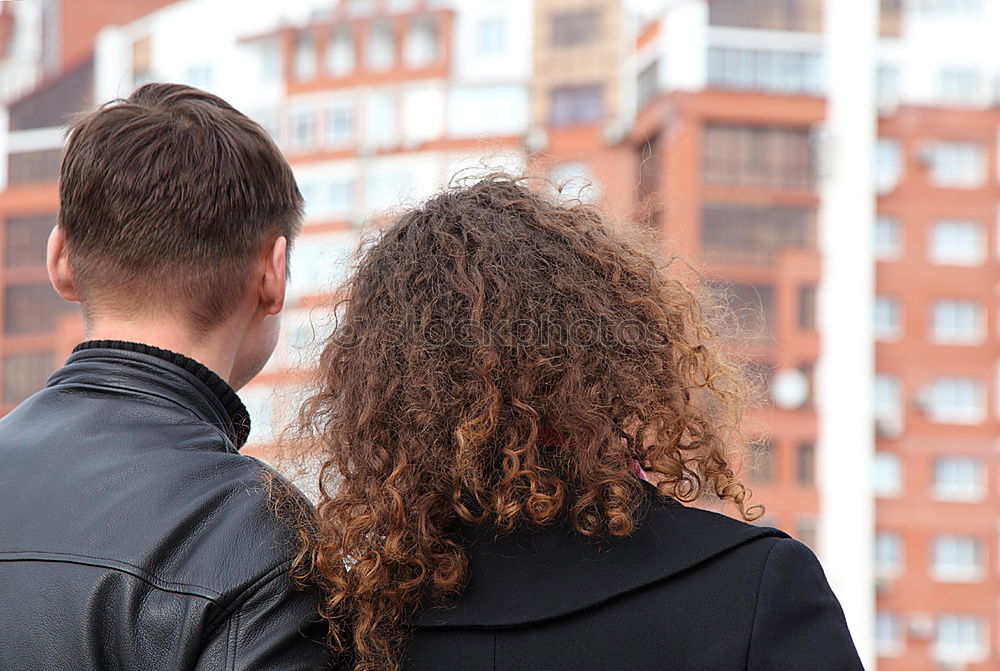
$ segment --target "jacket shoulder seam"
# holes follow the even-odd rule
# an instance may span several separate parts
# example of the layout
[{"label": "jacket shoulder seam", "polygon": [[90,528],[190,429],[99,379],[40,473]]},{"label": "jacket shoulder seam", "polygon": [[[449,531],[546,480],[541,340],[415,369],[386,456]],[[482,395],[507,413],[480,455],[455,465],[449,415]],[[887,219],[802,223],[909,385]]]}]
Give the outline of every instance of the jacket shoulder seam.
[{"label": "jacket shoulder seam", "polygon": [[117,560],[71,553],[55,553],[40,551],[0,551],[0,562],[45,562],[83,565],[110,570],[129,575],[161,591],[200,598],[216,603],[221,594],[204,586],[167,580],[151,575],[139,567]]},{"label": "jacket shoulder seam", "polygon": [[783,539],[779,537],[770,547],[762,563],[758,578],[753,610],[751,616],[751,626],[747,646],[747,650],[745,668],[749,671],[752,651],[754,642],[758,608],[760,600],[761,590],[769,561],[775,549]]},{"label": "jacket shoulder seam", "polygon": [[241,590],[225,600],[225,602],[216,602],[222,611],[205,626],[208,632],[214,631],[223,622],[232,615],[238,612],[242,607],[255,593],[280,576],[289,572],[291,568],[292,560],[287,560],[261,574],[258,578]]}]

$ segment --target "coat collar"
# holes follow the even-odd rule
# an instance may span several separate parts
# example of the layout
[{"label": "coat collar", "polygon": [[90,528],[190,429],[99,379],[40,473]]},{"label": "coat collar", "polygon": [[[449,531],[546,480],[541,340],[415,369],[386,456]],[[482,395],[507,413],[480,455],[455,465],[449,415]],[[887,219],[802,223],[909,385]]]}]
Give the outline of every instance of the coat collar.
[{"label": "coat collar", "polygon": [[749,541],[766,536],[788,537],[776,529],[754,526],[711,512],[687,507],[658,495],[651,486],[645,485],[647,501],[640,526],[628,537],[593,541],[562,525],[535,531],[498,535],[482,530],[474,531],[468,547],[470,580],[459,601],[452,607],[425,607],[418,612],[412,624],[419,627],[503,627],[541,622],[592,607],[618,596],[685,571]]},{"label": "coat collar", "polygon": [[119,341],[104,340],[84,342],[76,347],[64,366],[50,377],[45,386],[70,385],[121,391],[134,395],[155,397],[185,408],[203,420],[219,428],[229,439],[232,451],[238,451],[246,442],[250,429],[250,419],[247,410],[231,386],[204,365],[184,355],[144,344]]}]

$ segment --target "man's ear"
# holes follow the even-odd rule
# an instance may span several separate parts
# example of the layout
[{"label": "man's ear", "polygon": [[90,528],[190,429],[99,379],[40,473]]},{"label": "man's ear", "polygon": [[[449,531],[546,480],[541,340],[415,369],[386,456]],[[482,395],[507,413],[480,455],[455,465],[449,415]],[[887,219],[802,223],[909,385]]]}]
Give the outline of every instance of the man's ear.
[{"label": "man's ear", "polygon": [[287,240],[284,236],[280,236],[264,251],[264,270],[260,286],[260,308],[265,314],[274,315],[280,313],[283,307],[286,292],[287,278]]},{"label": "man's ear", "polygon": [[65,236],[60,226],[56,225],[48,238],[46,254],[46,262],[48,274],[51,284],[62,298],[68,301],[79,301],[79,296],[74,276],[69,262],[68,251]]}]

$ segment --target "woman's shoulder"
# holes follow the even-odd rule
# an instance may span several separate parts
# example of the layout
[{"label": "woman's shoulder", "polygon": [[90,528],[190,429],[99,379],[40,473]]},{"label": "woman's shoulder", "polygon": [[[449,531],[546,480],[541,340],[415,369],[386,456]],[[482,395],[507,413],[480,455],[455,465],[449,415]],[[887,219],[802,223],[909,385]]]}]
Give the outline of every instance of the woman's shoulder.
[{"label": "woman's shoulder", "polygon": [[789,537],[776,529],[751,525],[714,512],[692,508],[655,495],[648,498],[636,531],[625,537],[587,538],[567,527],[555,527],[514,534],[479,533],[467,547],[470,572],[469,583],[458,603],[445,608],[423,608],[416,620],[417,626],[512,626],[540,622],[584,610],[703,565],[742,546],[753,545],[755,554],[765,554],[770,544]]}]

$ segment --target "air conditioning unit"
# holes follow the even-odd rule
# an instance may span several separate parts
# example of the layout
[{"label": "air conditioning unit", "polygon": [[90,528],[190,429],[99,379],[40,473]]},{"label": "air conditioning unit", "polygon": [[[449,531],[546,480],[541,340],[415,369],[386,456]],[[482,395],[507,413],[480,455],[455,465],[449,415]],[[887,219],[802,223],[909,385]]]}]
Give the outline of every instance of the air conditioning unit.
[{"label": "air conditioning unit", "polygon": [[875,591],[877,596],[883,596],[887,594],[891,591],[893,584],[893,580],[883,577],[877,577],[875,580]]},{"label": "air conditioning unit", "polygon": [[886,118],[894,116],[898,112],[900,104],[898,98],[885,98],[879,100],[877,103],[877,110],[879,118]]},{"label": "air conditioning unit", "polygon": [[924,414],[928,414],[932,411],[933,405],[933,390],[930,388],[923,388],[914,395],[913,402],[914,405],[918,411]]},{"label": "air conditioning unit", "polygon": [[627,137],[629,130],[629,125],[618,119],[607,122],[604,126],[603,131],[603,136],[606,142],[611,145],[615,145],[620,143]]},{"label": "air conditioning unit", "polygon": [[544,151],[548,145],[548,135],[544,128],[537,126],[533,126],[526,133],[524,139],[525,150],[529,153],[538,153]]},{"label": "air conditioning unit", "polygon": [[903,422],[901,418],[897,417],[880,417],[875,419],[875,433],[877,438],[882,439],[896,439],[903,433]]},{"label": "air conditioning unit", "polygon": [[907,632],[911,638],[919,640],[929,640],[933,638],[935,629],[933,617],[930,614],[922,613],[911,614],[907,622]]},{"label": "air conditioning unit", "polygon": [[920,147],[917,156],[918,160],[925,166],[930,166],[934,163],[935,153],[935,146],[931,143],[926,143]]}]

